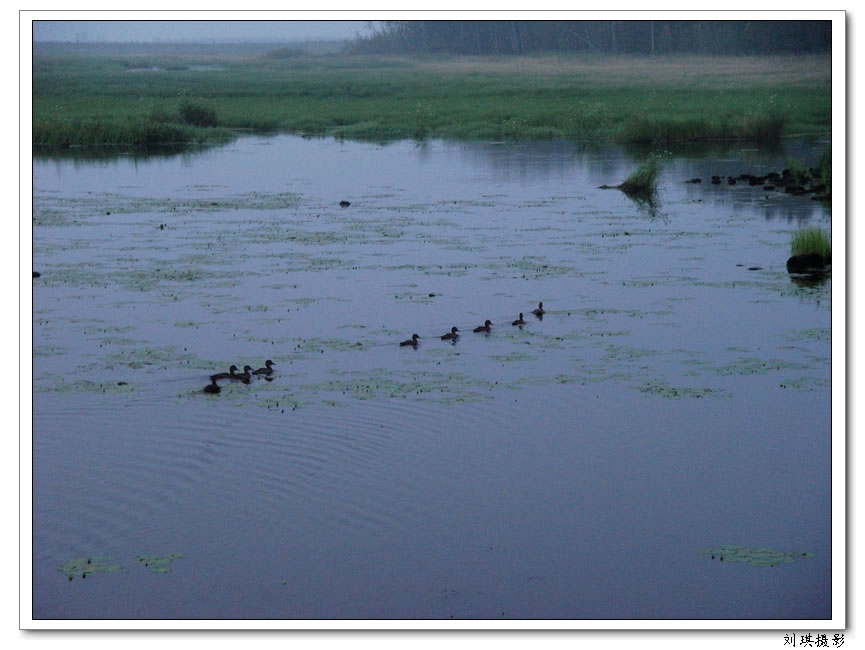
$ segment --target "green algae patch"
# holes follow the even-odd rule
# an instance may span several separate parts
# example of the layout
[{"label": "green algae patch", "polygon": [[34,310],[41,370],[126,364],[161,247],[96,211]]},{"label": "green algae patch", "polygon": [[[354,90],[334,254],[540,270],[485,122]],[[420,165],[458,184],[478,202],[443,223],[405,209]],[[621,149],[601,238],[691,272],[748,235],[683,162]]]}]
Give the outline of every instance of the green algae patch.
[{"label": "green algae patch", "polygon": [[513,362],[534,361],[536,358],[523,352],[515,352],[501,355],[490,355],[490,359],[501,362]]},{"label": "green algae patch", "polygon": [[175,559],[185,558],[183,554],[172,553],[164,555],[143,555],[135,557],[135,561],[148,569],[151,573],[167,573],[172,571],[171,565]]},{"label": "green algae patch", "polygon": [[798,560],[814,557],[814,553],[806,552],[779,551],[769,548],[750,549],[739,545],[722,545],[717,547],[705,549],[698,549],[698,552],[709,555],[710,559],[725,562],[745,563],[757,566],[772,567],[784,564],[790,564]]},{"label": "green algae patch", "polygon": [[116,364],[134,369],[138,369],[155,366],[164,367],[176,367],[180,365],[186,365],[187,367],[205,369],[212,366],[200,360],[196,355],[188,353],[181,353],[175,346],[167,345],[166,346],[133,348],[106,356],[106,361],[109,368]]},{"label": "green algae patch", "polygon": [[110,558],[102,556],[94,556],[90,557],[71,560],[57,570],[67,576],[70,581],[77,577],[84,579],[89,575],[100,573],[110,573],[122,570],[122,565],[116,563]]},{"label": "green algae patch", "polygon": [[[315,394],[338,393],[346,398],[358,400],[367,400],[401,398],[411,398],[448,404],[484,401],[492,398],[482,391],[488,392],[492,387],[491,383],[458,373],[415,372],[399,375],[385,369],[379,369],[373,372],[334,372],[344,377],[319,384],[296,387]],[[341,400],[322,395],[320,402],[332,402]]]},{"label": "green algae patch", "polygon": [[675,387],[661,381],[651,381],[639,386],[632,387],[643,393],[648,394],[655,395],[669,399],[697,398],[712,397],[730,398],[731,394],[726,391],[718,389],[707,388]]},{"label": "green algae patch", "polygon": [[802,364],[794,363],[777,359],[763,359],[750,357],[748,358],[743,358],[723,366],[716,367],[715,372],[721,376],[742,375],[764,375],[774,371],[789,370],[808,370],[809,366]]},{"label": "green algae patch", "polygon": [[831,328],[807,328],[803,329],[791,331],[788,336],[788,340],[797,341],[820,341],[831,342],[832,338],[831,333]]},{"label": "green algae patch", "polygon": [[352,341],[345,339],[330,339],[312,338],[303,340],[295,346],[294,352],[299,354],[312,353],[322,353],[325,351],[340,352],[353,350],[356,351],[365,349],[364,344],[358,341]]},{"label": "green algae patch", "polygon": [[105,382],[96,382],[84,379],[68,382],[62,379],[52,387],[47,389],[55,392],[69,394],[106,393],[128,393],[134,391],[134,387],[127,382],[122,380]]},{"label": "green algae patch", "polygon": [[606,345],[603,355],[604,359],[609,361],[618,360],[633,360],[656,356],[660,353],[655,350],[636,348],[623,345]]}]

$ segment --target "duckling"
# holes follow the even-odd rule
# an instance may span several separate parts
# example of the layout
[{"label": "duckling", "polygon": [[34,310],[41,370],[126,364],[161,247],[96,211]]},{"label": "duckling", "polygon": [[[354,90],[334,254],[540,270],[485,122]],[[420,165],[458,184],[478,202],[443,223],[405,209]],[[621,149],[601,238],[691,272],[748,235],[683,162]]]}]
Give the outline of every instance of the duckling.
[{"label": "duckling", "polygon": [[543,308],[543,303],[539,302],[538,308],[532,311],[532,312],[536,317],[541,318],[542,318],[545,313],[545,311]]},{"label": "duckling", "polygon": [[476,333],[490,333],[491,329],[492,322],[490,320],[486,320],[483,326],[476,327],[473,331]]},{"label": "duckling", "polygon": [[419,345],[418,344],[419,334],[413,334],[411,339],[400,342],[400,346],[411,346],[415,348]]},{"label": "duckling", "polygon": [[244,365],[244,372],[239,374],[235,374],[231,379],[240,381],[246,384],[250,383],[252,367],[248,365]]},{"label": "duckling", "polygon": [[218,394],[221,390],[220,386],[216,383],[216,379],[211,378],[211,383],[207,385],[203,388],[203,392],[211,394]]},{"label": "duckling", "polygon": [[525,324],[524,317],[523,313],[521,312],[518,319],[513,321],[512,324],[514,326],[521,326]]},{"label": "duckling", "polygon": [[265,367],[263,367],[253,371],[252,374],[257,375],[270,375],[274,372],[272,366],[275,365],[273,361],[269,359],[265,361]]},{"label": "duckling", "polygon": [[218,373],[210,376],[211,381],[214,382],[221,379],[231,379],[236,377],[235,373],[238,369],[236,365],[231,365],[228,373]]},{"label": "duckling", "polygon": [[458,336],[457,332],[460,332],[456,326],[453,326],[450,332],[441,336],[441,340],[450,340],[454,342],[457,340]]}]

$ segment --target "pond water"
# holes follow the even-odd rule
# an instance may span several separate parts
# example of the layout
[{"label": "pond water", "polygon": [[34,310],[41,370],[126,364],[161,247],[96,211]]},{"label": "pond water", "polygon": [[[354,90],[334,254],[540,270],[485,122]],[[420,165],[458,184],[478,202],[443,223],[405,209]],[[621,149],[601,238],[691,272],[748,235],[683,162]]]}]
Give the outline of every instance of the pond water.
[{"label": "pond water", "polygon": [[[620,183],[637,165],[625,150],[558,143],[359,143],[277,136],[247,137],[222,148],[175,156],[36,159],[33,170],[33,343],[33,618],[38,619],[699,619],[831,619],[831,281],[795,283],[785,270],[792,233],[804,224],[831,228],[831,213],[817,201],[744,185],[710,184],[710,176],[781,171],[789,154],[814,164],[823,145],[795,142],[776,152],[735,146],[668,157],[654,206],[597,186]],[[218,396],[203,393],[209,374],[268,360],[275,362],[272,378],[224,384]],[[455,325],[462,334],[454,344],[439,338]],[[417,348],[398,344],[415,333],[421,336]],[[491,333],[472,332],[489,318]],[[543,319],[530,313],[542,301]],[[526,325],[510,325],[523,311]]]}]

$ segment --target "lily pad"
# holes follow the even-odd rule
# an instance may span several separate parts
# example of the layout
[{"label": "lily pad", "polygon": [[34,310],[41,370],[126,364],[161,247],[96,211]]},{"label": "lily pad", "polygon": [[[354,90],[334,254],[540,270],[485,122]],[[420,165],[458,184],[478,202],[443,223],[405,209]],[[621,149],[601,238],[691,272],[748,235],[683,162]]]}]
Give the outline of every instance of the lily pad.
[{"label": "lily pad", "polygon": [[111,558],[100,556],[94,556],[90,557],[71,560],[57,570],[67,576],[70,581],[75,577],[80,576],[83,580],[89,575],[97,573],[105,573],[114,572],[122,570],[122,565],[114,563]]}]

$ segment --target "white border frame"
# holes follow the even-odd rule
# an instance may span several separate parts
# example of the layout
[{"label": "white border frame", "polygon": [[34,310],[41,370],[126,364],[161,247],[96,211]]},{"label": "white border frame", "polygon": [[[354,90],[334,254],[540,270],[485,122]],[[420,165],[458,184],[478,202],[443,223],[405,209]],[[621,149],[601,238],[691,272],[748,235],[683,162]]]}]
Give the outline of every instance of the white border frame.
[{"label": "white border frame", "polygon": [[[19,14],[19,368],[19,513],[20,525],[19,624],[21,629],[44,630],[202,630],[688,630],[777,630],[766,641],[783,646],[783,633],[845,631],[848,581],[846,555],[847,524],[846,475],[847,380],[846,185],[847,135],[847,66],[846,17],[844,11],[627,11],[627,20],[697,19],[704,20],[767,19],[832,20],[832,79],[833,199],[833,244],[832,375],[832,618],[828,620],[597,620],[444,621],[432,620],[348,620],[344,621],[260,620],[236,621],[210,620],[36,620],[32,619],[32,418],[32,281],[28,275],[32,259],[32,145],[32,27],[33,20],[375,20],[404,18],[529,19],[539,12],[475,11],[217,11],[44,11],[22,10]],[[543,19],[608,19],[611,11],[542,11]],[[693,644],[693,635],[679,640]],[[844,644],[851,648],[849,634]]]}]

